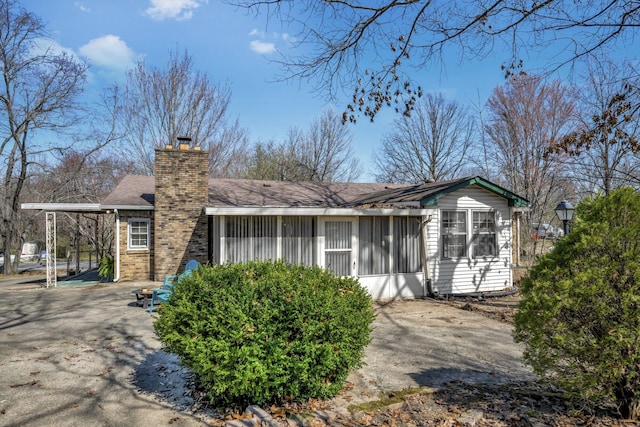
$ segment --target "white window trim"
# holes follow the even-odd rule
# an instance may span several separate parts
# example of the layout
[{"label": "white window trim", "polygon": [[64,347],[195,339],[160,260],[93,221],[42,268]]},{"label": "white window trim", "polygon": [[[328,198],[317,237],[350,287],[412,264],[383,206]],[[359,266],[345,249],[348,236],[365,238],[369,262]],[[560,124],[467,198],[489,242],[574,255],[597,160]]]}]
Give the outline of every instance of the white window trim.
[{"label": "white window trim", "polygon": [[[127,246],[129,250],[149,250],[150,246],[150,219],[146,218],[129,218],[127,225]],[[147,244],[144,246],[132,246],[132,231],[131,227],[133,222],[141,222],[146,223],[147,233],[146,231],[147,239],[146,238]]]},{"label": "white window trim", "polygon": [[[469,259],[471,250],[469,237],[470,235],[471,228],[469,220],[469,215],[470,209],[462,208],[454,208],[452,209],[441,209],[439,216],[439,243],[438,241],[440,259],[444,261],[451,261],[455,262],[462,259]],[[443,231],[442,223],[445,212],[452,212],[457,213],[464,212],[465,216],[465,255],[454,257],[445,257],[444,252],[444,238],[445,234]],[[460,235],[464,235],[461,233],[453,234],[453,236]]]},{"label": "white window trim", "polygon": [[[460,209],[443,209],[440,211],[439,226],[439,239],[442,239],[444,235],[442,231],[442,217],[444,212],[465,212],[466,226],[466,255],[462,257],[444,257],[443,243],[439,240],[439,256],[441,261],[446,261],[456,262],[462,259],[473,260],[497,260],[500,256],[500,234],[498,231],[498,211],[490,208],[481,208],[477,209],[473,208],[464,208]],[[494,249],[495,255],[475,255],[476,243],[474,239],[475,234],[473,230],[473,214],[476,212],[484,212],[493,213],[494,217],[494,229],[493,233],[481,233],[484,234],[492,234],[495,236],[494,241],[495,248]]]},{"label": "white window trim", "polygon": [[[497,228],[497,214],[495,210],[489,209],[474,209],[470,211],[470,222],[471,250],[471,255],[472,259],[492,259],[499,258],[499,236]],[[473,217],[475,212],[489,213],[493,214],[493,232],[489,232],[479,233],[477,234],[494,235],[494,255],[476,255],[476,246],[477,242],[475,240],[476,233],[474,233],[473,228],[473,223],[474,219]]]}]

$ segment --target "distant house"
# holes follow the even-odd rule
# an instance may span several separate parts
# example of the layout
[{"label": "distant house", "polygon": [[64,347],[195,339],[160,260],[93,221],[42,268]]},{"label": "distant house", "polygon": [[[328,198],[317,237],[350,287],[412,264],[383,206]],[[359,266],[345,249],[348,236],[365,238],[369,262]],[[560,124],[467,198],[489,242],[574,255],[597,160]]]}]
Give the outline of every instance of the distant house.
[{"label": "distant house", "polygon": [[[445,294],[498,291],[512,286],[512,265],[517,244],[514,240],[517,214],[529,203],[524,199],[478,176],[418,185],[347,183],[321,183],[218,179],[208,178],[208,153],[181,144],[179,148],[156,149],[155,177],[128,175],[99,205],[99,211],[113,213],[116,218],[115,280],[162,280],[164,276],[181,270],[189,259],[217,264],[258,259],[282,259],[288,262],[321,266],[339,275],[356,276],[375,299],[416,298],[436,293]],[[55,210],[69,209],[69,205],[30,204],[24,208]]]}]

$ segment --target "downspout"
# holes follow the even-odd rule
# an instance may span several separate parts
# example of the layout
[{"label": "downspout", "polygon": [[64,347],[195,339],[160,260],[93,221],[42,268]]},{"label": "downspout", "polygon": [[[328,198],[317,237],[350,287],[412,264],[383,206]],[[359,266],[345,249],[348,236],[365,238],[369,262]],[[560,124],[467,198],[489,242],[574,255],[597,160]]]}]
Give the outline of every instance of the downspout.
[{"label": "downspout", "polygon": [[521,239],[520,227],[520,223],[521,213],[519,212],[515,212],[516,222],[516,266],[520,266],[520,259],[521,243],[520,239]]},{"label": "downspout", "polygon": [[428,250],[428,243],[427,224],[432,221],[432,215],[428,215],[427,219],[421,222],[422,251],[423,279],[423,297],[434,297],[434,292],[432,286],[432,281],[430,275],[429,261]]},{"label": "downspout", "polygon": [[120,278],[120,220],[118,210],[114,208],[115,220],[116,218],[115,227],[116,231],[115,240],[115,262],[114,275],[113,282],[117,282]]}]

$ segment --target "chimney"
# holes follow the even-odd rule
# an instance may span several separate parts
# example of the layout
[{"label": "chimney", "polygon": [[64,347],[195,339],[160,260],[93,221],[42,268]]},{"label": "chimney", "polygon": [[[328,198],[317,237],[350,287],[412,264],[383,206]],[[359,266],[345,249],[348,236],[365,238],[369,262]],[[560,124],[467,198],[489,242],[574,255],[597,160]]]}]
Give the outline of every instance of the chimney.
[{"label": "chimney", "polygon": [[186,263],[191,259],[195,259],[202,263],[207,262],[208,244],[208,223],[203,209],[208,202],[208,153],[198,148],[191,148],[191,138],[179,136],[176,150],[172,144],[155,150],[155,186],[154,209],[154,280],[162,281],[165,275],[181,273]]}]

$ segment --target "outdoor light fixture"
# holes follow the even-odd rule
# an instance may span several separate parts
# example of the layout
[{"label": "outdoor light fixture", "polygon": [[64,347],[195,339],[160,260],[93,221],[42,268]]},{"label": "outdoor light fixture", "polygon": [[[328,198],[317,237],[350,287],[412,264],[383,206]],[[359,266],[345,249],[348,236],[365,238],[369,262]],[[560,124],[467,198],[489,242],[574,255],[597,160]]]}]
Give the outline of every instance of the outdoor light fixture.
[{"label": "outdoor light fixture", "polygon": [[572,205],[567,200],[563,200],[558,204],[554,210],[559,220],[563,222],[563,227],[564,235],[567,235],[569,232],[569,222],[573,219],[574,209]]}]

